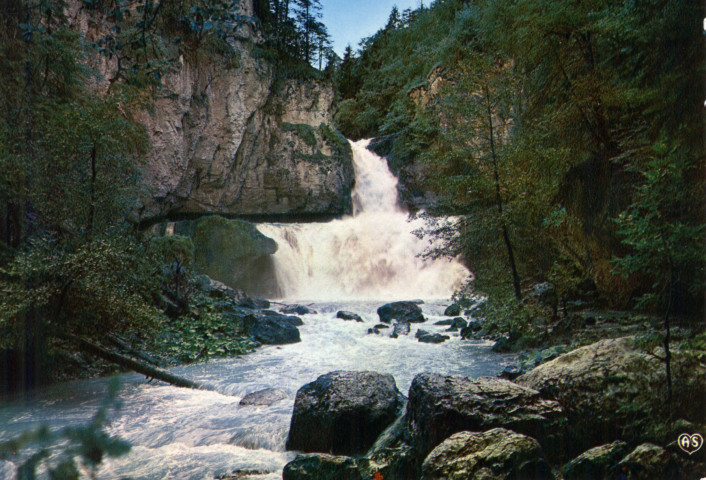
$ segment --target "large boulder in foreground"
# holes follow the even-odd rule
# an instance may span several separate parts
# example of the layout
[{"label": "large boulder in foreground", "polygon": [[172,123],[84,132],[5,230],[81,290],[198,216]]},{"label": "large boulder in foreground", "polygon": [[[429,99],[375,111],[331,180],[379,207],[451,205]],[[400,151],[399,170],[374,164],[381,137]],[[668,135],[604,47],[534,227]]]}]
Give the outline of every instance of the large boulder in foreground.
[{"label": "large boulder in foreground", "polygon": [[[616,339],[605,339],[590,345],[579,348],[541,365],[516,379],[517,383],[540,391],[544,396],[557,399],[567,412],[572,439],[566,444],[576,448],[574,454],[594,445],[599,445],[620,439],[640,437],[646,433],[644,419],[663,425],[668,414],[662,410],[666,403],[667,387],[664,363],[655,356],[663,356],[663,351],[656,347],[653,355],[637,347],[630,336]],[[671,414],[676,418],[683,418],[694,423],[703,424],[706,411],[701,402],[695,402],[693,398],[706,398],[706,367],[692,354],[673,350],[672,370],[674,389]]]},{"label": "large boulder in foreground", "polygon": [[296,343],[300,341],[300,333],[297,327],[303,324],[299,317],[283,315],[273,311],[267,310],[254,312],[246,316],[243,320],[244,327],[247,334],[251,336],[256,340],[263,344],[278,345],[283,344]]},{"label": "large boulder in foreground", "polygon": [[356,464],[355,460],[349,457],[324,454],[304,454],[298,456],[292,461],[285,465],[282,476],[283,480],[361,480],[361,475]]},{"label": "large boulder in foreground", "polygon": [[543,399],[536,390],[521,386],[504,379],[492,378],[471,379],[459,376],[447,376],[430,373],[422,373],[415,377],[410,388],[407,415],[408,425],[416,451],[423,456],[430,452],[434,447],[454,433],[462,431],[483,431],[498,427],[504,427],[535,438],[553,447],[561,433],[560,424],[563,418],[563,410],[556,401]]},{"label": "large boulder in foreground", "polygon": [[422,467],[422,480],[458,480],[477,479],[498,480],[513,479],[553,480],[551,469],[545,460],[539,443],[534,439],[503,428],[497,428],[482,432],[459,432],[446,439],[431,452],[424,461]]},{"label": "large boulder in foreground", "polygon": [[371,372],[355,372],[337,371],[320,376],[317,380],[305,385],[297,392],[290,428],[289,437],[286,445],[288,450],[331,453],[338,455],[357,455],[365,453],[373,444],[382,431],[395,420],[404,403],[404,398],[397,388],[393,376]]},{"label": "large boulder in foreground", "polygon": [[381,322],[389,323],[393,320],[397,320],[398,322],[419,323],[426,321],[421,309],[416,303],[409,301],[400,301],[386,304],[378,308],[377,312]]}]

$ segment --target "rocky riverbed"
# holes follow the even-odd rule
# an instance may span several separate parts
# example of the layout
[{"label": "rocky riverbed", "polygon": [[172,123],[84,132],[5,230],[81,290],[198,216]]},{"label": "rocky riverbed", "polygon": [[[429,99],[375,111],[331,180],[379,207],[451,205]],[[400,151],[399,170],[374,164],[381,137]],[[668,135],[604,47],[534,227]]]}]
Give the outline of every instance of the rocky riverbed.
[{"label": "rocky riverbed", "polygon": [[[512,381],[490,377],[476,378],[422,372],[413,378],[404,410],[397,416],[390,413],[399,410],[400,392],[388,376],[371,372],[331,372],[300,388],[295,401],[288,446],[303,452],[284,467],[283,480],[318,479],[537,479],[645,479],[700,478],[706,475],[706,451],[689,449],[676,442],[681,435],[694,436],[706,431],[703,401],[706,396],[706,368],[703,357],[687,350],[674,352],[674,396],[670,405],[665,405],[664,365],[657,358],[660,352],[643,350],[632,336],[598,341],[553,359]],[[316,438],[315,442],[301,442],[300,438]],[[370,433],[381,431],[375,438]]]}]

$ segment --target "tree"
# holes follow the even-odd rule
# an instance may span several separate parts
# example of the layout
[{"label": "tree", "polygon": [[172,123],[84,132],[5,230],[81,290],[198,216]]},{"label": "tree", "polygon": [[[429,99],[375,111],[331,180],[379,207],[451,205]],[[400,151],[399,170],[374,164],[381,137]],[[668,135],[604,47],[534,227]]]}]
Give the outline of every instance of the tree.
[{"label": "tree", "polygon": [[94,91],[88,78],[84,45],[78,35],[70,29],[58,2],[19,2],[9,16],[2,18],[3,26],[0,36],[3,99],[0,105],[0,200],[13,218],[22,218],[21,236],[5,246],[0,261],[0,336],[2,344],[25,352],[27,367],[26,387],[31,387],[37,372],[33,370],[40,354],[46,354],[49,346],[64,334],[86,334],[98,338],[113,332],[147,328],[159,318],[150,298],[156,286],[155,268],[135,234],[137,198],[141,189],[139,171],[148,143],[143,127],[130,116],[135,100],[119,81],[106,93]]},{"label": "tree", "polygon": [[306,63],[311,64],[315,57],[317,50],[323,50],[324,43],[328,42],[328,34],[325,26],[320,20],[322,16],[320,0],[294,0],[296,9],[295,18],[298,33],[301,38],[300,56]]},{"label": "tree", "polygon": [[670,339],[670,318],[676,312],[682,312],[689,307],[684,304],[687,299],[698,297],[706,286],[706,277],[704,253],[706,249],[705,235],[706,227],[700,218],[703,195],[699,181],[700,159],[687,149],[668,138],[664,138],[654,146],[651,158],[642,172],[643,181],[636,189],[633,202],[617,219],[619,227],[618,233],[623,237],[623,243],[630,248],[630,253],[615,260],[617,270],[625,276],[632,274],[643,274],[652,281],[651,290],[638,298],[637,307],[645,309],[663,308],[665,363],[668,387],[667,403],[671,406],[672,390]]},{"label": "tree", "polygon": [[[506,198],[512,165],[506,165],[512,159],[507,150],[512,123],[512,108],[516,95],[516,83],[508,65],[502,58],[476,53],[470,55],[463,64],[458,66],[454,73],[446,78],[447,86],[443,91],[434,108],[441,124],[439,150],[432,150],[428,156],[429,161],[437,167],[436,184],[443,205],[455,205],[452,213],[464,214],[475,226],[470,236],[477,236],[477,230],[494,232],[501,238],[512,280],[514,295],[518,303],[522,298],[518,265],[510,230],[513,220],[508,211]],[[492,238],[484,238],[491,243],[483,246],[481,255],[471,253],[476,247],[463,247],[473,270],[478,275],[485,273],[476,261],[498,246]],[[475,239],[466,236],[460,241],[475,243]],[[452,248],[453,254],[459,253]]]}]

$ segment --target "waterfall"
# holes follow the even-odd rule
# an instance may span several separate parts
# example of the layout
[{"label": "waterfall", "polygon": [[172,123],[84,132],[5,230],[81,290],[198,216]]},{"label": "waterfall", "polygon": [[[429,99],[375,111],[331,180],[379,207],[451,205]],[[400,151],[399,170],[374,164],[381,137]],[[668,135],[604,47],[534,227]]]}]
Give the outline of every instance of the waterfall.
[{"label": "waterfall", "polygon": [[397,204],[397,179],[390,171],[384,159],[366,149],[369,139],[351,143],[356,183],[352,193],[354,210],[353,215],[325,223],[275,224],[259,224],[259,231],[277,241],[278,251],[273,257],[276,281],[284,298],[314,300],[380,299],[387,300],[421,298],[448,298],[470,273],[460,262],[443,259],[425,260],[419,256],[430,246],[429,241],[418,238],[411,232],[423,226],[420,219],[408,221],[408,214]]}]

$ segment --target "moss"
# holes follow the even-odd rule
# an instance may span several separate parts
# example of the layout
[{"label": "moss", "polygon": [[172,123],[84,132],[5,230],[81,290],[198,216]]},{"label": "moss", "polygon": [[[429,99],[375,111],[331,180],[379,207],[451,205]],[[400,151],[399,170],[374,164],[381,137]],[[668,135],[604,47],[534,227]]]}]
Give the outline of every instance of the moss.
[{"label": "moss", "polygon": [[326,124],[323,123],[319,126],[318,131],[328,146],[340,157],[347,157],[352,158],[352,150],[348,141],[338,130]]},{"label": "moss", "polygon": [[254,224],[240,220],[228,219],[218,216],[209,216],[192,223],[192,225],[183,227],[178,230],[191,230],[191,236],[194,243],[194,262],[196,270],[233,287],[239,287],[238,283],[241,275],[247,270],[247,266],[258,258],[273,254],[278,249],[275,241],[260,233]]},{"label": "moss", "polygon": [[297,136],[301,138],[305,143],[307,145],[311,147],[316,147],[318,142],[317,138],[316,131],[313,127],[307,124],[292,124],[287,122],[283,122],[281,127],[283,131],[291,132],[295,132]]}]

